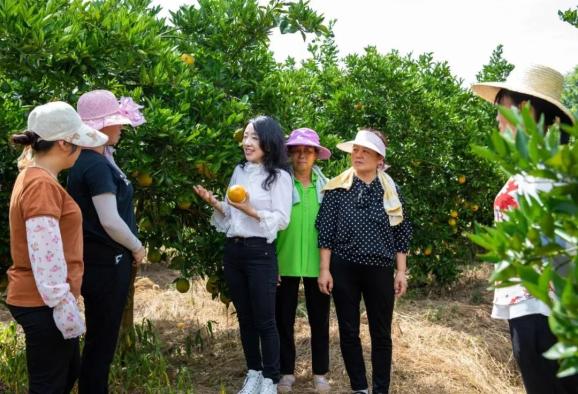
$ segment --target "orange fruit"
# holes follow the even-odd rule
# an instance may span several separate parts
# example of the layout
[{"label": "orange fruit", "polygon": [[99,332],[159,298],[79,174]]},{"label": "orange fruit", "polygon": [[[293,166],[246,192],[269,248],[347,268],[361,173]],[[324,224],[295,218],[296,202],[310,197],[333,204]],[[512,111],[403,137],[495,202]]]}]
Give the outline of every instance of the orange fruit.
[{"label": "orange fruit", "polygon": [[241,203],[245,201],[247,194],[246,190],[245,189],[242,185],[233,185],[228,189],[227,194],[228,199],[232,202],[237,203]]},{"label": "orange fruit", "polygon": [[364,107],[364,106],[361,102],[357,102],[354,106],[354,109],[357,111],[361,111]]},{"label": "orange fruit", "polygon": [[155,249],[150,249],[147,255],[147,260],[152,263],[158,263],[161,261],[162,257],[161,252]]},{"label": "orange fruit", "polygon": [[194,64],[195,60],[193,56],[192,55],[183,53],[180,58],[181,58],[182,61],[187,64],[190,65]]},{"label": "orange fruit", "polygon": [[239,128],[234,132],[233,136],[236,142],[241,143],[243,140],[244,134],[244,130],[243,128]]},{"label": "orange fruit", "polygon": [[152,185],[153,181],[153,179],[151,175],[147,173],[140,173],[137,177],[137,182],[139,186],[144,187],[148,187]]},{"label": "orange fruit", "polygon": [[176,287],[177,290],[181,293],[186,293],[190,288],[190,283],[188,279],[181,277],[182,278],[178,278],[175,283]]},{"label": "orange fruit", "polygon": [[448,224],[453,227],[457,225],[457,223],[456,219],[452,218],[448,220]]},{"label": "orange fruit", "polygon": [[458,183],[462,184],[466,183],[466,179],[467,179],[465,175],[460,175],[458,178]]},{"label": "orange fruit", "polygon": [[473,204],[471,207],[471,209],[473,212],[477,212],[479,210],[479,206],[477,204]]},{"label": "orange fruit", "polygon": [[431,246],[427,246],[424,250],[424,255],[427,256],[431,255],[432,251],[432,247]]},{"label": "orange fruit", "polygon": [[458,212],[455,210],[451,210],[450,215],[453,218],[457,218],[458,216]]},{"label": "orange fruit", "polygon": [[182,210],[187,210],[191,207],[192,203],[188,196],[183,196],[178,198],[177,203],[178,208]]}]

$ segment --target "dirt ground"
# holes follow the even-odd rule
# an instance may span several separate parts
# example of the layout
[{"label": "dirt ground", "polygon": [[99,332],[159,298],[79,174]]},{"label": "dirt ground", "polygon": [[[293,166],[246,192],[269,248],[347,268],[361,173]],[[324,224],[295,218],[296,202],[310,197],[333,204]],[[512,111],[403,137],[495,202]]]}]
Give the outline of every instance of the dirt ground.
[{"label": "dirt ground", "polygon": [[[432,393],[443,394],[482,393],[493,394],[524,393],[512,356],[506,323],[489,319],[491,295],[486,289],[488,269],[482,268],[467,272],[455,287],[436,294],[411,295],[399,301],[394,312],[393,331],[394,353],[391,393]],[[220,301],[211,299],[203,280],[194,280],[189,293],[179,294],[171,283],[179,274],[160,265],[144,265],[136,281],[135,314],[137,320],[149,319],[157,329],[173,365],[186,365],[193,371],[194,385],[197,393],[234,393],[240,388],[245,372],[245,366],[233,307],[226,308]],[[300,302],[296,326],[297,360],[295,393],[313,393],[310,366],[309,332],[304,305]],[[329,378],[335,393],[346,393],[350,391],[339,348],[338,330],[335,316],[332,311],[330,331],[331,345]],[[370,360],[368,325],[362,318],[362,337],[366,361]]]}]

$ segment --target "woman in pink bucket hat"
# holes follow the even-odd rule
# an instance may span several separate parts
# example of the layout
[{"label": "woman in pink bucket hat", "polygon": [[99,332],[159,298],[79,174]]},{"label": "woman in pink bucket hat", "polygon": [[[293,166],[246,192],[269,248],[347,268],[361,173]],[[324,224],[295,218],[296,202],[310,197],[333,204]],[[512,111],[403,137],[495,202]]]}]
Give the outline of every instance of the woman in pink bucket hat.
[{"label": "woman in pink bucket hat", "polygon": [[146,121],[139,111],[141,107],[128,98],[117,99],[109,90],[96,90],[81,95],[77,105],[77,110],[84,123],[106,134],[109,139],[107,144],[91,149],[84,149],[69,174],[67,189],[83,211],[84,258],[85,269],[81,291],[84,299],[87,330],[82,358],[79,386],[79,393],[108,393],[108,377],[116,346],[123,311],[127,300],[133,263],[138,264],[145,256],[144,246],[138,238],[133,203],[133,186],[113,159],[113,146],[119,142],[123,125],[139,126]]},{"label": "woman in pink bucket hat", "polygon": [[293,191],[293,205],[289,227],[279,233],[276,245],[277,249],[280,281],[277,291],[276,312],[277,326],[280,338],[280,370],[282,377],[278,385],[278,392],[290,392],[295,381],[294,371],[296,354],[294,336],[294,329],[300,281],[303,280],[309,324],[311,329],[311,347],[313,383],[317,393],[326,393],[330,392],[330,386],[325,376],[329,369],[329,319],[330,297],[320,291],[316,281],[319,275],[319,251],[317,243],[317,232],[315,222],[322,198],[322,190],[328,180],[314,163],[317,159],[328,160],[332,153],[320,144],[318,135],[314,130],[307,128],[299,128],[291,133],[286,143],[293,171],[294,186]]}]

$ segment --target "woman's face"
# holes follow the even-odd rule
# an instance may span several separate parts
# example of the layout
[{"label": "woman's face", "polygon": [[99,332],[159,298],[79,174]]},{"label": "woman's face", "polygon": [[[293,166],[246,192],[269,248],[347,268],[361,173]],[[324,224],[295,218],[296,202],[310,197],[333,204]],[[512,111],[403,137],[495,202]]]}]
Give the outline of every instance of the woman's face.
[{"label": "woman's face", "polygon": [[259,137],[256,131],[251,123],[249,123],[246,128],[244,132],[242,143],[245,157],[248,162],[255,163],[262,163],[264,155],[264,153],[260,146],[260,142]]},{"label": "woman's face", "polygon": [[300,145],[289,147],[289,154],[292,165],[295,172],[309,172],[311,171],[317,157],[317,151],[315,147],[309,146]]},{"label": "woman's face", "polygon": [[107,145],[111,146],[115,146],[119,141],[121,137],[122,131],[122,125],[113,125],[102,128],[104,129],[99,130],[109,137],[107,144]]},{"label": "woman's face", "polygon": [[[514,137],[517,129],[498,111],[496,118],[498,124],[498,128],[501,134],[509,130]],[[504,96],[497,105],[503,106],[509,109],[514,105],[514,101],[508,96]]]},{"label": "woman's face", "polygon": [[368,172],[377,171],[378,168],[383,165],[383,159],[381,155],[374,151],[368,148],[358,145],[354,145],[350,156],[352,165],[356,172],[362,172],[366,173]]}]

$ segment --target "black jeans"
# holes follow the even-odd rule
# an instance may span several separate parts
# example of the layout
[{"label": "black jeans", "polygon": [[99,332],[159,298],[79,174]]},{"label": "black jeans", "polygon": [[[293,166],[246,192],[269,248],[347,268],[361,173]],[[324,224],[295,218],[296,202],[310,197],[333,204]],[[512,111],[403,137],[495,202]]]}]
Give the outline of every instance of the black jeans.
[{"label": "black jeans", "polygon": [[81,364],[81,371],[79,381],[79,394],[91,393],[97,394],[108,393],[108,378],[111,364],[114,358],[121,321],[129,290],[132,260],[132,256],[128,253],[123,253],[117,264],[115,260],[108,264],[86,264],[85,267],[81,292],[84,298],[86,323],[87,329]]},{"label": "black jeans", "polygon": [[389,389],[392,354],[391,325],[394,303],[393,268],[389,267],[367,266],[348,262],[333,253],[331,257],[330,269],[333,279],[334,285],[332,293],[339,325],[341,351],[353,391],[368,389],[365,366],[360,336],[360,304],[362,295],[365,304],[369,326],[371,341],[371,355],[373,375],[373,393],[387,393]]},{"label": "black jeans", "polygon": [[[311,344],[312,368],[313,374],[320,375],[327,374],[329,367],[329,323],[330,297],[320,292],[316,278],[303,277],[307,312],[311,333]],[[277,290],[276,317],[280,340],[280,368],[281,374],[294,374],[296,354],[294,335],[294,328],[298,298],[298,291],[301,278],[295,277],[283,276]]]},{"label": "black jeans", "polygon": [[266,243],[265,238],[229,238],[226,243],[224,254],[224,274],[237,314],[244,353],[248,369],[263,371],[263,375],[277,383],[279,379],[279,339],[275,319],[275,302],[278,272],[275,245]]},{"label": "black jeans", "polygon": [[38,307],[22,307],[7,305],[14,319],[23,327],[25,335],[27,364],[30,394],[55,394],[70,393],[78,377],[80,362],[78,338],[70,339],[64,339],[62,334],[55,325],[52,308],[46,306]]},{"label": "black jeans", "polygon": [[541,355],[558,341],[549,329],[548,318],[540,314],[533,314],[509,320],[510,331],[514,356],[520,369],[525,388],[528,394],[578,394],[578,375],[560,379],[556,377],[559,366],[557,361],[547,359]]}]

